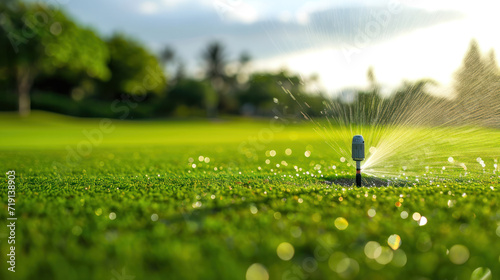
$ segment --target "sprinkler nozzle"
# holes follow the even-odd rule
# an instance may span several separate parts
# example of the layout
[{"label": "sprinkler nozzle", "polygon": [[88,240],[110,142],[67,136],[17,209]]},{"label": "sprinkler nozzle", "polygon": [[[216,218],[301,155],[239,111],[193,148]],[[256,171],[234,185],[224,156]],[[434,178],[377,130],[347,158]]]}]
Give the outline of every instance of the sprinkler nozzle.
[{"label": "sprinkler nozzle", "polygon": [[352,144],[352,157],[355,162],[356,160],[356,185],[361,188],[361,161],[365,159],[364,144],[364,140],[362,136],[360,135],[356,135],[353,137]]}]

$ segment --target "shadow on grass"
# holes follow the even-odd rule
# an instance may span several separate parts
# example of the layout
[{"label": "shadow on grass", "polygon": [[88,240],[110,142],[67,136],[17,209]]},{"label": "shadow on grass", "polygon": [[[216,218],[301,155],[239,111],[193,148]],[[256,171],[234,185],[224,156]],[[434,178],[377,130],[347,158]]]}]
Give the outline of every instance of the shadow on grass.
[{"label": "shadow on grass", "polygon": [[[362,176],[362,187],[386,187],[391,186],[398,187],[402,187],[407,186],[408,182],[404,180],[392,180],[369,176]],[[327,176],[323,182],[324,183],[330,185],[338,185],[344,187],[351,187],[355,186],[355,176]]]}]

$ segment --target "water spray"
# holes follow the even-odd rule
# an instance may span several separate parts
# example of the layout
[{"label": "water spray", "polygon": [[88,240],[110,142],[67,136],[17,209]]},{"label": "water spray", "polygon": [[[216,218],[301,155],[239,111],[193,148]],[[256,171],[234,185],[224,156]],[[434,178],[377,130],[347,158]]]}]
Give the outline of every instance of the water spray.
[{"label": "water spray", "polygon": [[352,144],[352,157],[355,162],[356,160],[356,183],[357,187],[361,187],[361,161],[365,159],[364,138],[360,135],[356,135],[353,137]]}]

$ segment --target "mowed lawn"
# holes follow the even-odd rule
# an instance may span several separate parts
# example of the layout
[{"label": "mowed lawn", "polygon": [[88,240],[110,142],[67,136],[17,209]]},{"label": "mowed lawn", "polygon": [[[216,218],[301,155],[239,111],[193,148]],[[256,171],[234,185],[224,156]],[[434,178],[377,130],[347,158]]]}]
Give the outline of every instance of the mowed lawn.
[{"label": "mowed lawn", "polygon": [[[500,156],[500,130],[469,128],[406,128],[362,127],[361,132],[332,126],[327,134],[315,132],[323,129],[311,123],[285,119],[223,119],[216,121],[128,121],[72,118],[35,111],[29,118],[20,118],[10,113],[0,113],[0,161],[2,171],[16,170],[16,273],[8,272],[9,230],[5,225],[0,228],[0,279],[362,279],[500,279],[500,204],[498,160]],[[352,134],[363,133],[367,142],[367,155],[373,154],[370,174],[380,177],[365,177],[364,183],[375,187],[352,188],[354,169],[349,154]],[[0,220],[7,225],[7,178],[5,174],[0,193]]]}]

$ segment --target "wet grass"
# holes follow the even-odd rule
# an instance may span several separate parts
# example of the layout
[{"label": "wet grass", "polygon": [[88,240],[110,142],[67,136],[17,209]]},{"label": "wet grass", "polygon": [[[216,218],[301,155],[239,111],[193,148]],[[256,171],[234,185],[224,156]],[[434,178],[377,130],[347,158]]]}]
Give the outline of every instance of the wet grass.
[{"label": "wet grass", "polygon": [[[490,271],[493,279],[500,277],[500,217],[498,168],[493,166],[500,155],[500,147],[490,144],[500,138],[499,131],[477,129],[469,135],[464,128],[454,128],[453,141],[437,141],[428,137],[428,130],[415,130],[412,135],[420,138],[426,154],[417,158],[409,150],[421,151],[413,146],[401,152],[401,158],[389,154],[371,171],[379,176],[364,174],[363,188],[352,187],[355,171],[348,155],[334,150],[307,124],[278,127],[267,121],[237,120],[184,122],[112,122],[113,130],[91,140],[86,136],[100,128],[98,120],[78,120],[36,112],[31,118],[21,119],[9,114],[1,114],[0,160],[3,171],[16,170],[16,274],[7,271],[6,259],[8,231],[0,228],[1,279],[119,279],[125,275],[141,279],[268,279],[322,279],[479,279]],[[7,192],[1,191],[0,221],[7,219]],[[329,141],[343,143],[344,133],[332,133]],[[453,128],[441,128],[442,133],[449,133]]]}]

